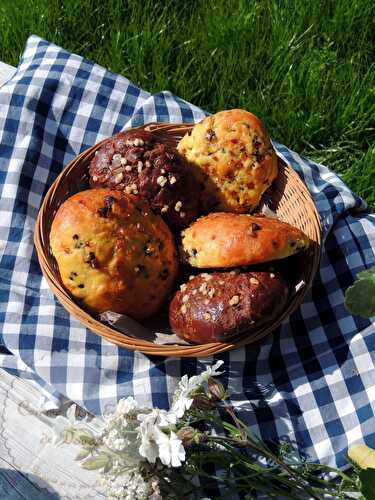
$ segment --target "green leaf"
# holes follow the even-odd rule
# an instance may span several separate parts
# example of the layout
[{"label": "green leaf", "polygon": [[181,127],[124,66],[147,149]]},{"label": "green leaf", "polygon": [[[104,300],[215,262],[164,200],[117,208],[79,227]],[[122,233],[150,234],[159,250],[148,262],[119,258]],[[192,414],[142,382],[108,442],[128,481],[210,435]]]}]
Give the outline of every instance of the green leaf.
[{"label": "green leaf", "polygon": [[86,449],[82,448],[76,457],[75,460],[79,461],[84,459],[88,457],[90,453],[90,451]]},{"label": "green leaf", "polygon": [[100,455],[95,458],[89,459],[82,463],[81,466],[85,469],[90,470],[94,470],[104,468],[108,464],[109,458],[108,456],[104,455]]},{"label": "green leaf", "polygon": [[362,485],[361,490],[366,500],[371,500],[375,499],[375,469],[369,468],[368,469],[362,470],[360,471],[359,475]]},{"label": "green leaf", "polygon": [[375,266],[372,267],[372,268],[359,272],[357,276],[357,279],[366,278],[375,278]]},{"label": "green leaf", "polygon": [[358,274],[359,279],[355,281],[353,285],[348,288],[345,293],[345,304],[348,310],[353,314],[365,317],[370,317],[375,315],[375,266],[368,270],[363,271]]}]

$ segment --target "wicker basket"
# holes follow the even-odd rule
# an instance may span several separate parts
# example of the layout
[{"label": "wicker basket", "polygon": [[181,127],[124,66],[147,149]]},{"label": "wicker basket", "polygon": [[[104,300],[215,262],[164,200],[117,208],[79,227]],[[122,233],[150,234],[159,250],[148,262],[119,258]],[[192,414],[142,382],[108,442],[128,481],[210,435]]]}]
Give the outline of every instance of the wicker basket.
[{"label": "wicker basket", "polygon": [[[309,252],[303,256],[303,261],[299,268],[299,276],[307,285],[294,294],[284,311],[273,322],[262,327],[249,336],[245,334],[227,343],[216,342],[207,344],[186,346],[180,345],[159,345],[129,336],[101,322],[80,307],[72,298],[62,284],[56,263],[51,253],[49,243],[49,234],[52,221],[59,206],[71,195],[88,188],[88,165],[95,152],[105,141],[102,141],[83,152],[68,164],[49,189],[41,206],[36,223],[34,240],[41,269],[52,290],[62,305],[84,325],[98,335],[120,346],[152,355],[183,357],[203,357],[226,351],[257,341],[270,333],[289,315],[300,305],[306,292],[310,286],[319,265],[320,255],[321,230],[320,221],[316,208],[305,186],[293,169],[279,160],[279,174],[268,196],[267,204],[271,204],[273,209],[279,218],[303,230],[313,242]],[[192,126],[156,123],[140,127],[158,134],[161,140],[175,146],[180,139]]]}]

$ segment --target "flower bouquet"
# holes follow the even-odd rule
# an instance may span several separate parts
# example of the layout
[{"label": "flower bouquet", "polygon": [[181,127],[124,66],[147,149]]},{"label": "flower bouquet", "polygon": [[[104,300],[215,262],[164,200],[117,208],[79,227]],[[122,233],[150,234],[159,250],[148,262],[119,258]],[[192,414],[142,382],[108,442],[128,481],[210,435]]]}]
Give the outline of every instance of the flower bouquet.
[{"label": "flower bouquet", "polygon": [[169,411],[156,408],[140,408],[135,400],[130,397],[119,401],[114,413],[101,420],[90,421],[87,417],[77,420],[75,404],[68,409],[67,417],[57,417],[55,428],[58,443],[72,443],[81,447],[77,457],[83,468],[91,470],[99,469],[109,500],[141,500],[223,498],[273,498],[280,499],[367,498],[360,491],[366,489],[374,478],[372,469],[362,471],[371,477],[354,473],[350,475],[329,467],[300,460],[291,446],[285,444],[276,448],[261,441],[236,415],[232,406],[226,402],[227,396],[221,383],[216,380],[222,362],[220,361],[199,375],[191,377],[183,376],[178,385]]}]

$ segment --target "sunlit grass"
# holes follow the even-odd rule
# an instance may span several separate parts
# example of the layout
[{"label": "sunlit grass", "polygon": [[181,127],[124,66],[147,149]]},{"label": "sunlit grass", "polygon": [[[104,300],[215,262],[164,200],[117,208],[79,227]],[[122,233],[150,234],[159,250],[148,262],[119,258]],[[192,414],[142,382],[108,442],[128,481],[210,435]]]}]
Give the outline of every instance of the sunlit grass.
[{"label": "sunlit grass", "polygon": [[375,154],[374,137],[375,91],[374,39],[375,27],[375,4],[367,0],[243,0],[181,1],[59,0],[3,0],[0,4],[0,60],[16,65],[28,34],[35,33],[120,73],[151,92],[167,89],[211,112],[232,107],[243,107],[261,116],[269,129],[273,138],[337,171],[352,188],[375,207]]}]

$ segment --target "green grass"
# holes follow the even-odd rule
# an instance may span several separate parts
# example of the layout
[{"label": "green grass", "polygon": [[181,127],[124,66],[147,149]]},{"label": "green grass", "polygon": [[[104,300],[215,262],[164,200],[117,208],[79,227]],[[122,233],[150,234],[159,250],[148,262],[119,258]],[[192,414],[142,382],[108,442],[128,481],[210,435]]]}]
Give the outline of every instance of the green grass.
[{"label": "green grass", "polygon": [[28,34],[34,33],[82,55],[128,77],[137,84],[152,92],[168,89],[180,96],[212,112],[227,108],[240,107],[250,110],[262,118],[274,138],[306,156],[324,163],[341,175],[350,187],[375,207],[375,144],[374,137],[375,91],[374,35],[375,31],[375,4],[369,0],[249,0],[176,1],[63,0],[1,0],[0,5],[0,60],[16,65]]}]

